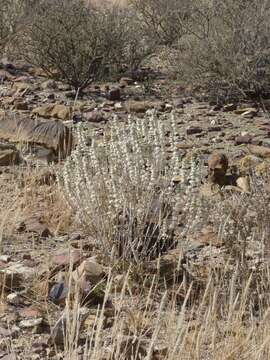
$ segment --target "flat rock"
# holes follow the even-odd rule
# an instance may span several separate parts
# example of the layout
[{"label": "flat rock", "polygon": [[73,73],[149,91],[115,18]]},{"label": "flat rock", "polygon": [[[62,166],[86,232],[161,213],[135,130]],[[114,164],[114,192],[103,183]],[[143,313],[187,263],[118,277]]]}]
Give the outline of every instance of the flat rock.
[{"label": "flat rock", "polygon": [[203,132],[203,129],[201,127],[197,126],[191,126],[187,128],[186,131],[187,135],[190,135],[199,134]]},{"label": "flat rock", "polygon": [[133,113],[145,113],[147,110],[152,109],[157,109],[157,110],[161,109],[165,107],[163,102],[159,102],[143,101],[138,101],[130,100],[125,103],[125,107],[128,112]]},{"label": "flat rock", "polygon": [[71,108],[65,105],[59,104],[48,104],[35,108],[32,112],[32,113],[41,117],[46,118],[54,118],[62,120],[67,120],[71,119]]},{"label": "flat rock", "polygon": [[235,138],[235,145],[248,144],[250,144],[252,141],[252,136],[250,135],[242,135]]},{"label": "flat rock", "polygon": [[32,328],[42,324],[43,320],[43,318],[33,318],[31,319],[26,319],[19,322],[19,327],[22,328]]}]

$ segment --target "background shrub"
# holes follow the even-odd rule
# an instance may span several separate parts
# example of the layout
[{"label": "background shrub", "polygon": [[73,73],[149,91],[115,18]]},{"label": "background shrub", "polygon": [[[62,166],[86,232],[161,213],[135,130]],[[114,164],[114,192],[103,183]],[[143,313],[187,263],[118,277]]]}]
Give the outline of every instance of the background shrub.
[{"label": "background shrub", "polygon": [[0,0],[0,10],[1,8],[0,15],[0,56],[3,56],[6,50],[8,45],[14,40],[14,37],[18,29],[22,24],[22,16],[23,10],[26,6],[27,0],[23,5],[21,2],[13,0]]},{"label": "background shrub", "polygon": [[184,21],[189,17],[189,1],[167,0],[168,1],[158,0],[129,0],[136,12],[142,28],[147,36],[158,45],[166,45],[170,46],[174,44],[176,40],[182,37],[185,32]]},{"label": "background shrub", "polygon": [[269,94],[270,76],[269,66],[270,62],[270,39],[268,35],[270,28],[270,6],[269,1],[261,0],[236,1],[230,0],[220,0],[205,2],[193,0],[190,15],[185,21],[186,35],[180,38],[177,45],[177,51],[171,59],[174,66],[181,78],[193,83],[202,85],[207,91],[223,96],[242,95],[254,96]]},{"label": "background shrub", "polygon": [[95,10],[87,8],[83,1],[63,0],[58,1],[46,1],[38,3],[33,12],[33,17],[30,21],[24,35],[24,49],[22,49],[22,54],[30,63],[40,67],[51,77],[63,79],[77,90],[85,88],[103,69],[101,65],[104,45],[101,40],[102,36],[100,24],[95,15]]},{"label": "background shrub", "polygon": [[117,6],[100,8],[89,5],[80,0],[61,0],[59,1],[41,1],[35,7],[29,20],[28,26],[24,34],[22,53],[23,57],[32,64],[40,67],[51,77],[64,80],[76,89],[83,90],[91,82],[120,71],[127,66],[131,68],[138,65],[149,53],[149,47],[143,45],[142,38],[134,18],[130,12]]}]

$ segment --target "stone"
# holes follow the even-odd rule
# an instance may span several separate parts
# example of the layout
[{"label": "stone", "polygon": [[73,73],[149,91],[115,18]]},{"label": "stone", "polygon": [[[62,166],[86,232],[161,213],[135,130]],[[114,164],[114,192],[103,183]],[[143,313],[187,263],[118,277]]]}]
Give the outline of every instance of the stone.
[{"label": "stone", "polygon": [[46,224],[37,216],[33,216],[26,219],[21,222],[20,223],[18,227],[18,231],[23,231],[29,233],[35,233],[39,235],[40,237],[45,238],[46,238],[52,235]]},{"label": "stone", "polygon": [[14,263],[10,263],[4,267],[0,267],[0,283],[1,287],[8,287],[9,289],[16,288],[20,287],[23,282],[26,281],[30,280],[35,274],[35,269],[29,267],[19,262],[12,262]]},{"label": "stone", "polygon": [[145,113],[147,110],[152,109],[157,109],[157,110],[163,107],[164,109],[164,103],[160,102],[142,101],[141,101],[130,100],[126,102],[125,105],[126,110],[130,113]]},{"label": "stone", "polygon": [[69,292],[69,290],[68,286],[66,286],[65,282],[61,281],[63,282],[59,282],[53,285],[49,293],[49,299],[57,305],[64,304]]},{"label": "stone", "polygon": [[13,145],[0,144],[0,166],[5,166],[16,165],[20,163],[21,161],[21,159],[19,153],[16,148],[17,147],[11,146]]},{"label": "stone", "polygon": [[100,111],[93,111],[85,113],[84,112],[83,117],[84,119],[89,122],[98,123],[107,121],[107,119],[104,113]]},{"label": "stone", "polygon": [[25,307],[19,310],[19,316],[22,318],[26,319],[41,318],[43,317],[43,315],[39,308],[38,308],[34,306],[28,306],[30,307]]},{"label": "stone", "polygon": [[80,250],[69,248],[71,249],[66,248],[68,249],[61,249],[59,250],[53,255],[52,260],[53,264],[59,266],[69,266],[71,262],[71,264],[75,265],[79,263],[83,256],[83,255]]},{"label": "stone", "polygon": [[18,305],[20,304],[22,300],[21,296],[17,293],[12,293],[8,295],[7,298],[7,302],[10,304],[14,305]]},{"label": "stone", "polygon": [[237,105],[233,103],[225,105],[223,107],[223,112],[228,112],[235,111],[237,109]]},{"label": "stone", "polygon": [[33,89],[33,87],[30,83],[24,82],[16,82],[18,83],[14,83],[13,89],[14,88],[13,94],[16,96],[20,95],[21,96],[27,95],[31,93]]},{"label": "stone", "polygon": [[81,288],[84,288],[85,283],[89,283],[92,285],[97,283],[103,278],[104,274],[104,270],[102,266],[96,262],[95,258],[94,257],[86,259],[79,266],[73,273],[73,277],[74,281],[79,283]]},{"label": "stone", "polygon": [[246,146],[248,147],[247,148],[250,153],[256,156],[258,156],[262,158],[270,158],[270,148],[263,146],[259,146],[250,144]]},{"label": "stone", "polygon": [[14,108],[17,110],[23,111],[27,111],[28,109],[28,104],[27,102],[19,101],[15,101],[14,104]]},{"label": "stone", "polygon": [[46,118],[54,118],[62,120],[67,120],[71,119],[71,108],[68,106],[60,104],[47,104],[33,109],[32,113],[41,117]]},{"label": "stone", "polygon": [[211,154],[208,160],[208,179],[211,183],[216,184],[223,186],[225,183],[225,177],[228,167],[228,160],[227,156],[223,153],[213,152],[215,153]]},{"label": "stone", "polygon": [[180,98],[176,98],[174,99],[173,100],[173,107],[177,109],[183,109],[184,107],[184,103],[182,99]]},{"label": "stone", "polygon": [[43,90],[50,90],[54,89],[53,90],[57,89],[57,82],[56,84],[55,80],[50,79],[48,80],[47,80],[41,83],[41,85],[40,85]]},{"label": "stone", "polygon": [[42,324],[43,320],[43,318],[33,318],[31,319],[26,319],[19,322],[19,327],[24,329],[36,327]]},{"label": "stone", "polygon": [[121,92],[119,88],[111,88],[113,89],[109,89],[106,94],[107,99],[111,101],[119,101],[121,98]]},{"label": "stone", "polygon": [[132,78],[126,77],[122,77],[119,82],[120,87],[124,87],[130,85],[132,85],[134,82]]},{"label": "stone", "polygon": [[247,115],[254,115],[254,116],[258,113],[258,109],[251,107],[247,107],[245,108],[240,108],[235,110],[234,113],[238,115],[242,115],[244,117]]},{"label": "stone", "polygon": [[248,144],[250,144],[252,141],[252,136],[247,134],[248,135],[241,135],[235,138],[235,145]]},{"label": "stone", "polygon": [[187,135],[190,135],[199,134],[203,132],[203,129],[201,127],[197,126],[191,126],[187,128],[186,131]]},{"label": "stone", "polygon": [[72,149],[73,141],[73,137],[71,129],[68,128],[59,121],[47,121],[34,120],[26,118],[2,117],[4,118],[0,118],[0,138],[10,141],[18,143],[38,144],[54,151],[61,159],[69,155]]},{"label": "stone", "polygon": [[8,255],[0,255],[0,262],[7,263],[9,263],[11,259],[12,258]]},{"label": "stone", "polygon": [[250,193],[251,192],[251,188],[250,181],[249,177],[245,176],[247,177],[239,177],[236,181],[237,186],[246,193]]}]

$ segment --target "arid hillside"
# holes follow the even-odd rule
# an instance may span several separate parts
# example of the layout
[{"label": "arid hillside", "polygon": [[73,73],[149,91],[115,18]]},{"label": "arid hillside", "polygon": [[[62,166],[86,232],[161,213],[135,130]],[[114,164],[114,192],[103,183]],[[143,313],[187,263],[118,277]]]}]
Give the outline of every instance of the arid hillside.
[{"label": "arid hillside", "polygon": [[23,2],[0,0],[0,281],[1,289],[0,312],[0,360],[265,360],[270,359],[269,315],[270,157],[270,54],[269,49],[270,5],[268,0],[232,1],[132,0],[106,6],[100,2],[73,0],[27,0]]}]

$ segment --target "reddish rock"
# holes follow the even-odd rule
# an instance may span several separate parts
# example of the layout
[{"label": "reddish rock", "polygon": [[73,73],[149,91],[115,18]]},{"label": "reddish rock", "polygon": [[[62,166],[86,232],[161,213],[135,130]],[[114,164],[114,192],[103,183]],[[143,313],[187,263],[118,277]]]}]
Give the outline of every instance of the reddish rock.
[{"label": "reddish rock", "polygon": [[31,307],[26,307],[22,309],[19,311],[19,315],[20,317],[25,319],[34,318],[38,318],[42,317],[42,313],[39,308],[38,308],[34,306],[29,306]]},{"label": "reddish rock", "polygon": [[121,93],[120,88],[113,88],[108,90],[106,96],[108,100],[113,101],[119,101],[121,98]]},{"label": "reddish rock", "polygon": [[79,263],[82,258],[82,254],[80,250],[74,249],[64,249],[57,251],[56,254],[55,254],[52,259],[53,264],[60,266],[69,266],[70,262],[71,263],[74,265]]}]

